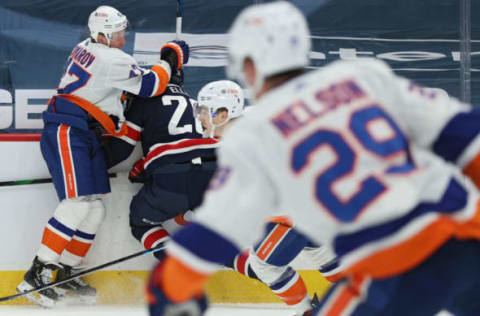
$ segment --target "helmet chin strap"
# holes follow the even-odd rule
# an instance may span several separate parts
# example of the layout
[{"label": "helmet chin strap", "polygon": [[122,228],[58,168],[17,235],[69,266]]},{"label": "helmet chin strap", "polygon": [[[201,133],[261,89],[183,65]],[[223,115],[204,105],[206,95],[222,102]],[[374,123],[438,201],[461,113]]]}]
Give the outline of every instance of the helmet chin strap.
[{"label": "helmet chin strap", "polygon": [[259,76],[257,73],[256,79],[254,83],[250,88],[252,92],[252,98],[256,101],[258,101],[258,97],[257,96],[262,89],[265,82],[265,80],[263,76]]},{"label": "helmet chin strap", "polygon": [[262,75],[257,71],[255,77],[255,81],[253,85],[250,85],[246,79],[245,73],[243,71],[239,73],[238,72],[237,78],[240,83],[243,87],[247,87],[251,92],[251,96],[254,101],[258,101],[257,95],[261,90],[263,87],[265,80],[264,76]]},{"label": "helmet chin strap", "polygon": [[[106,35],[102,33],[104,38],[108,41],[107,42],[106,46],[110,47],[111,42],[110,38]],[[101,44],[99,40],[100,33],[97,33],[96,36],[96,38],[94,38],[91,36],[95,41],[96,43],[100,43]]]},{"label": "helmet chin strap", "polygon": [[210,116],[210,122],[212,127],[210,132],[210,136],[209,134],[208,137],[213,138],[215,136],[215,132],[216,128],[220,127],[226,124],[230,119],[231,118],[227,117],[226,120],[218,124],[214,124],[212,119]]}]

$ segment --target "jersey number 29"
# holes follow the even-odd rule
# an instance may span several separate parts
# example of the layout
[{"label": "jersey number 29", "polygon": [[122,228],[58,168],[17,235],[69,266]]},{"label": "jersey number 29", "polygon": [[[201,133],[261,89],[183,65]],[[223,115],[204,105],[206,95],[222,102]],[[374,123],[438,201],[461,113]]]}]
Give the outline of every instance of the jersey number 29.
[{"label": "jersey number 29", "polygon": [[[370,175],[361,180],[358,190],[347,199],[338,197],[332,189],[335,181],[341,181],[357,176],[356,164],[357,156],[354,149],[359,145],[352,143],[356,140],[362,148],[383,159],[387,159],[398,154],[404,153],[407,158],[405,164],[413,168],[406,139],[399,127],[377,104],[371,105],[352,113],[348,127],[355,137],[349,141],[340,131],[320,128],[302,140],[294,147],[291,160],[291,167],[295,174],[300,174],[308,167],[313,167],[309,162],[310,156],[325,145],[335,152],[336,160],[316,177],[314,193],[317,199],[330,213],[338,219],[345,222],[353,221],[369,203],[375,200],[387,188],[376,175]],[[369,129],[369,124],[379,120],[390,129],[390,136],[385,139],[379,139]],[[403,166],[397,166],[391,170],[412,170]]]}]

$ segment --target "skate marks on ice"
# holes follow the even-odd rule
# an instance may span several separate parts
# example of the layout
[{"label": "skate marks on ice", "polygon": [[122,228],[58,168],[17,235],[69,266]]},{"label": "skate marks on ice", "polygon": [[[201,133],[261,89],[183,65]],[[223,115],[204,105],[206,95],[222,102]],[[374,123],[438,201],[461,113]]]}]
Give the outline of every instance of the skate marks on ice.
[{"label": "skate marks on ice", "polygon": [[[0,315],[5,316],[95,316],[148,316],[146,306],[118,305],[112,306],[99,305],[95,306],[66,306],[56,307],[52,309],[48,309],[36,306],[0,306]],[[245,305],[241,304],[223,305],[213,305],[208,311],[205,316],[293,316],[294,312],[290,309],[284,307],[279,304],[250,304]]]},{"label": "skate marks on ice", "polygon": [[[118,305],[112,306],[99,305],[95,306],[67,306],[57,307],[53,309],[47,309],[36,306],[0,306],[0,315],[5,316],[96,316],[148,316],[146,306]],[[211,307],[205,316],[292,316],[294,311],[277,304],[219,304]],[[446,312],[441,312],[436,316],[453,316]]]}]

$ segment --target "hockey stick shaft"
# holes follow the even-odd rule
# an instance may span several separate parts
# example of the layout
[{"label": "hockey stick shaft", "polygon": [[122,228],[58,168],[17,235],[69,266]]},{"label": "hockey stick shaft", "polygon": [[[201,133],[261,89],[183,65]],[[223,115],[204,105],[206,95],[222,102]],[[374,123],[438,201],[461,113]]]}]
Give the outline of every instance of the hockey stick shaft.
[{"label": "hockey stick shaft", "polygon": [[178,40],[180,39],[180,35],[182,31],[182,9],[183,11],[182,4],[182,0],[177,0],[176,20],[176,40]]},{"label": "hockey stick shaft", "polygon": [[4,297],[0,297],[0,302],[12,300],[19,297],[35,292],[41,291],[64,283],[71,281],[78,278],[92,273],[107,267],[129,260],[133,258],[152,253],[165,249],[165,245],[162,243],[156,247],[138,252],[115,260],[81,271],[67,278],[53,282],[41,287],[32,289],[24,292]]},{"label": "hockey stick shaft", "polygon": [[[52,182],[52,178],[41,178],[39,179],[30,179],[22,180],[6,181],[0,182],[0,187],[3,186],[14,186],[19,185],[38,184],[50,183]],[[108,174],[109,178],[114,178],[117,176],[116,173],[112,173]]]}]

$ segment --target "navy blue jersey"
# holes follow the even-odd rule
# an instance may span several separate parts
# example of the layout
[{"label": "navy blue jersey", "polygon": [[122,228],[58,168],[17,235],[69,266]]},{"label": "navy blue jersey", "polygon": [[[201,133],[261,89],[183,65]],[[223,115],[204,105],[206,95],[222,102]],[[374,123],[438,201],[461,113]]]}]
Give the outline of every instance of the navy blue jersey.
[{"label": "navy blue jersey", "polygon": [[193,101],[180,85],[169,84],[164,94],[153,98],[145,98],[135,97],[125,114],[126,121],[128,128],[128,135],[112,139],[108,146],[112,153],[109,157],[108,162],[109,168],[128,157],[137,141],[141,140],[146,169],[152,166],[158,166],[170,163],[188,162],[197,157],[214,157],[218,141],[211,138],[203,138],[201,123],[194,117]]}]

